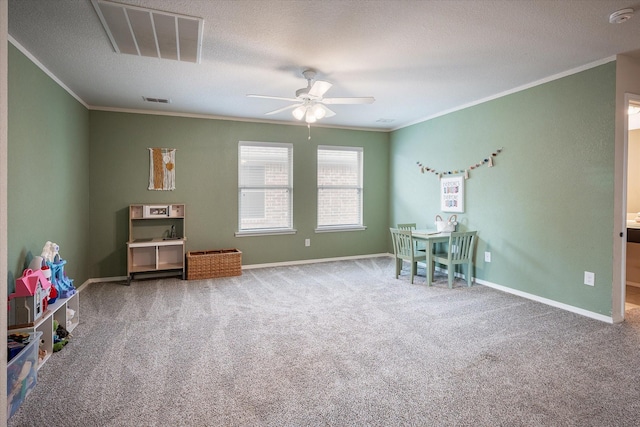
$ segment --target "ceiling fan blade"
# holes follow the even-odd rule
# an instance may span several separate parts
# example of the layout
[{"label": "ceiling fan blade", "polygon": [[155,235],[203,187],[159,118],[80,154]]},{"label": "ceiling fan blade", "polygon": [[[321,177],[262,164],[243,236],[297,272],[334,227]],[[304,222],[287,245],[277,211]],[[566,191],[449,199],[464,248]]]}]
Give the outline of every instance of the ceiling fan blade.
[{"label": "ceiling fan blade", "polygon": [[328,104],[370,104],[375,101],[375,97],[351,97],[347,98],[324,98],[321,103]]},{"label": "ceiling fan blade", "polygon": [[260,95],[252,94],[248,94],[247,97],[261,98],[268,99],[282,100],[294,102],[298,102],[299,100],[295,98],[280,97],[272,96]]},{"label": "ceiling fan blade", "polygon": [[284,107],[270,112],[265,113],[265,115],[272,115],[295,108],[303,104],[297,103],[299,104],[295,104]]},{"label": "ceiling fan blade", "polygon": [[328,82],[319,80],[316,80],[313,84],[311,88],[308,93],[311,96],[320,98],[331,88],[332,84]]},{"label": "ceiling fan blade", "polygon": [[336,113],[324,105],[320,103],[319,103],[315,105],[319,105],[325,112],[324,118],[328,118],[336,115]]}]

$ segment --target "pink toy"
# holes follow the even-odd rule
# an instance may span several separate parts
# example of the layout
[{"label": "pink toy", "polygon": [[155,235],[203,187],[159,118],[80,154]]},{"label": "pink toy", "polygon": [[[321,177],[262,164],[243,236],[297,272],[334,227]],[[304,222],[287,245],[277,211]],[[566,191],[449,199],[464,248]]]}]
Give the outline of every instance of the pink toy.
[{"label": "pink toy", "polygon": [[33,325],[43,314],[47,308],[50,289],[52,285],[41,270],[35,270],[27,269],[23,272],[23,276],[17,279],[15,292],[9,295],[10,309],[10,313],[13,317],[11,325]]}]

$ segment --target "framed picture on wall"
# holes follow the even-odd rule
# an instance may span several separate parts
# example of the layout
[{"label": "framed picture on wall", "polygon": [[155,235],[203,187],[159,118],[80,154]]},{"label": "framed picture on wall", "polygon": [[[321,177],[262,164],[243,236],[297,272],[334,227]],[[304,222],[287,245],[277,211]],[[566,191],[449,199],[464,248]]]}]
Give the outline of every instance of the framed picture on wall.
[{"label": "framed picture on wall", "polygon": [[441,210],[444,212],[449,212],[464,213],[464,176],[456,176],[454,177],[444,177],[440,179],[441,193]]}]

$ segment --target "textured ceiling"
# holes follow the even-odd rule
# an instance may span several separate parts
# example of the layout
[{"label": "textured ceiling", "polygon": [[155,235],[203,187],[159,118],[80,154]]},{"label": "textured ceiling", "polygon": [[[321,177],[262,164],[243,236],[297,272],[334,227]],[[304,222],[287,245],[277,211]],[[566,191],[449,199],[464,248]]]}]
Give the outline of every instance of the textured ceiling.
[{"label": "textured ceiling", "polygon": [[[124,3],[204,18],[204,26],[201,64],[195,64],[115,53],[90,1],[86,0],[9,0],[9,35],[90,108],[154,111],[295,123],[289,110],[270,117],[263,114],[287,105],[287,101],[247,98],[250,93],[293,98],[296,90],[307,85],[300,72],[309,66],[318,70],[318,78],[333,83],[327,97],[375,96],[376,100],[372,105],[335,105],[331,107],[337,114],[316,124],[376,129],[395,129],[607,58],[640,49],[640,1],[636,0],[446,0],[397,0],[385,1],[365,0],[279,1],[131,0]],[[613,11],[630,7],[636,9],[636,16],[621,25],[610,24],[608,18]],[[142,97],[172,99],[169,105],[144,103]]]}]

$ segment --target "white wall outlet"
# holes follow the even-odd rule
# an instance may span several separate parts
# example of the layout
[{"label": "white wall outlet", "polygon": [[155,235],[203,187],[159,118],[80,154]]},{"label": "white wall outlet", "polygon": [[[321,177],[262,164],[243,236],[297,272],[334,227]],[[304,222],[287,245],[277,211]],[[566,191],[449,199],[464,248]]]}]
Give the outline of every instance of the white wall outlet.
[{"label": "white wall outlet", "polygon": [[310,239],[305,239],[305,247],[310,247]]},{"label": "white wall outlet", "polygon": [[485,262],[490,263],[491,261],[491,252],[487,252],[489,251],[485,252],[484,258]]},{"label": "white wall outlet", "polygon": [[595,273],[586,271],[584,273],[584,284],[590,286],[594,286],[595,284]]}]

